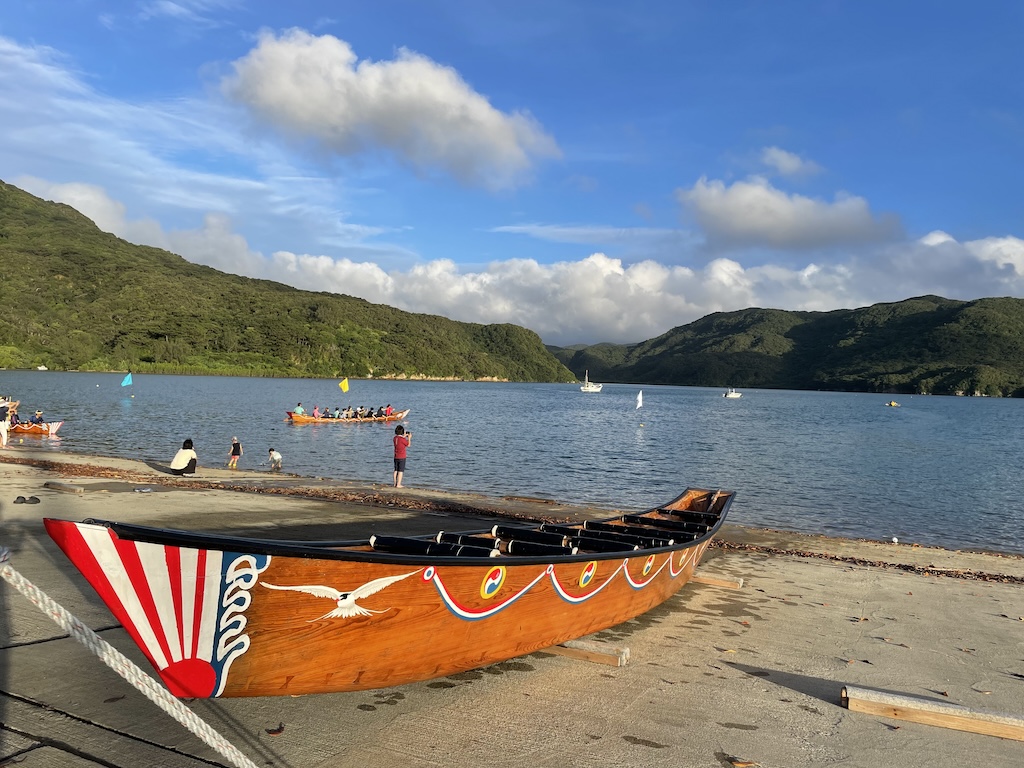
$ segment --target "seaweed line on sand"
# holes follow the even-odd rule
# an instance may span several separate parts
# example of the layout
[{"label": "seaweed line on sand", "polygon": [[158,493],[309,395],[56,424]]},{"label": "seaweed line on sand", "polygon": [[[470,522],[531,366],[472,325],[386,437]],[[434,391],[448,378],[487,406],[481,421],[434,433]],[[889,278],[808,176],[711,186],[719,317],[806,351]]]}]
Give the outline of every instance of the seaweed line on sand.
[{"label": "seaweed line on sand", "polygon": [[780,548],[714,539],[710,547],[730,551],[742,551],[775,555],[822,559],[834,562],[840,562],[855,565],[899,570],[920,575],[937,576],[991,582],[1013,584],[1024,584],[1024,577],[963,569],[947,569],[921,565],[878,560],[806,550]]}]

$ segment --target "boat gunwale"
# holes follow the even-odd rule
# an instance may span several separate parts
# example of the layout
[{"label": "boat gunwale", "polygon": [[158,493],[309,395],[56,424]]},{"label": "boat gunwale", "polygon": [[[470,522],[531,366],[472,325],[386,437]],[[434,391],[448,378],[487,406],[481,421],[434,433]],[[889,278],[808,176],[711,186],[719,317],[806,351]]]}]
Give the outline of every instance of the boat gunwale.
[{"label": "boat gunwale", "polygon": [[[717,522],[702,535],[692,540],[666,546],[606,552],[586,552],[573,554],[503,555],[499,558],[397,553],[378,550],[362,551],[343,547],[370,547],[370,538],[335,541],[305,542],[290,540],[256,539],[225,534],[192,532],[88,518],[81,523],[99,525],[110,528],[120,539],[171,546],[275,556],[388,564],[416,565],[475,566],[486,565],[525,566],[645,558],[651,555],[682,551],[700,546],[714,536],[723,525],[734,497],[732,492],[727,492]],[[687,488],[674,500],[639,513],[621,513],[594,522],[620,522],[622,514],[647,514],[664,509],[677,502],[693,490],[706,490]],[[431,542],[436,534],[422,534],[403,538]],[[518,524],[526,530],[538,530],[543,521],[538,521],[536,526],[522,526],[520,521],[509,520],[509,526]],[[453,532],[468,535],[490,532],[490,528]],[[74,522],[51,518],[58,522]]]}]

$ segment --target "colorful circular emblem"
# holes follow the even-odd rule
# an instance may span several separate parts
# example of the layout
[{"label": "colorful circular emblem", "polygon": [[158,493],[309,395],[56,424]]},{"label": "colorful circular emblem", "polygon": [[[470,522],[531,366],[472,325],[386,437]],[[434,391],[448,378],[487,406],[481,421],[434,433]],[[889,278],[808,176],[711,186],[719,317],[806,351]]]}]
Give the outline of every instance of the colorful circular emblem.
[{"label": "colorful circular emblem", "polygon": [[655,560],[655,555],[650,555],[645,562],[642,572],[642,576],[647,576],[653,568]]},{"label": "colorful circular emblem", "polygon": [[579,579],[579,583],[581,587],[587,587],[596,574],[597,566],[597,561],[590,561],[583,570]]},{"label": "colorful circular emblem", "polygon": [[483,581],[480,588],[480,594],[482,598],[487,599],[494,597],[501,587],[505,579],[506,573],[505,567],[501,566],[496,566],[488,572]]},{"label": "colorful circular emblem", "polygon": [[432,580],[435,572],[434,566],[430,566],[424,570],[421,577],[423,581],[428,582]]}]

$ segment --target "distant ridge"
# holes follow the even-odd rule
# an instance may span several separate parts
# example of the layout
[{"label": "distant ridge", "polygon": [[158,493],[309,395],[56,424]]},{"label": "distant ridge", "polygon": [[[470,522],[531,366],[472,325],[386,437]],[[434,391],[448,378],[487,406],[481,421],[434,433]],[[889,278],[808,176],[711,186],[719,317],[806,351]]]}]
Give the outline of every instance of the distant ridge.
[{"label": "distant ridge", "polygon": [[462,323],[438,316],[410,313],[347,296],[298,290],[278,283],[225,274],[156,248],[135,245],[99,230],[91,220],[69,206],[42,200],[0,181],[0,261],[4,266],[0,287],[0,368],[67,370],[133,370],[137,372],[191,373],[263,376],[417,378],[465,380],[574,381],[574,376],[546,350],[536,333],[516,325]]},{"label": "distant ridge", "polygon": [[599,344],[580,348],[547,348],[579,377],[588,368],[592,377],[599,381],[724,387],[809,389],[901,393],[1024,397],[1024,300],[1013,298],[987,298],[959,302],[935,296],[924,296],[893,303],[882,303],[860,309],[825,312],[799,312],[756,308],[712,314],[657,337],[634,345]]}]

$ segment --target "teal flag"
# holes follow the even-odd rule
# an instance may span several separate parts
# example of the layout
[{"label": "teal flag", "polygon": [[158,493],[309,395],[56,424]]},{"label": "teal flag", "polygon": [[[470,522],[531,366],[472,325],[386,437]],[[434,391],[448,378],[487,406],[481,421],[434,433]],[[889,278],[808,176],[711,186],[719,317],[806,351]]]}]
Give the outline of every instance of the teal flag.
[{"label": "teal flag", "polygon": [[121,387],[132,385],[133,381],[132,380],[132,375],[130,371],[124,378],[121,383]]}]

